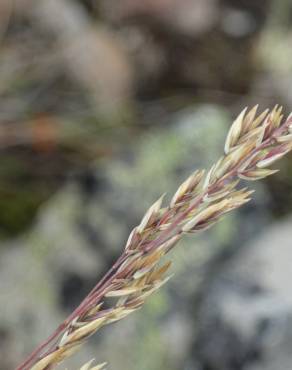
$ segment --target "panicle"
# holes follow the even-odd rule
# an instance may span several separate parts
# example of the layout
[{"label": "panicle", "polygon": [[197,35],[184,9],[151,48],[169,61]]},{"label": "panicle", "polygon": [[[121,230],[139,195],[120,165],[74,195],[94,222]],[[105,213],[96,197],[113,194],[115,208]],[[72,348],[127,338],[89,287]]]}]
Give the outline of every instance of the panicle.
[{"label": "panicle", "polygon": [[[257,116],[258,106],[254,106],[249,112],[246,107],[236,119],[229,130],[224,147],[224,154],[208,171],[198,170],[192,173],[179,187],[172,198],[168,207],[162,208],[163,195],[148,209],[141,221],[132,231],[121,256],[101,282],[97,285],[65,323],[63,329],[56,332],[59,338],[53,350],[49,347],[44,351],[44,345],[40,347],[26,364],[30,366],[17,368],[21,370],[42,370],[51,369],[75,352],[83,342],[103,326],[120,320],[140,308],[147,298],[167,282],[170,276],[165,276],[172,262],[163,260],[165,255],[177,244],[184,234],[205,230],[221,219],[224,215],[248,202],[252,193],[246,188],[238,189],[239,180],[253,181],[264,178],[277,172],[279,170],[267,168],[292,150],[292,114],[283,122],[282,107],[275,106],[270,112],[267,110]],[[94,361],[89,361],[79,370],[104,370],[106,363],[91,367]]]}]

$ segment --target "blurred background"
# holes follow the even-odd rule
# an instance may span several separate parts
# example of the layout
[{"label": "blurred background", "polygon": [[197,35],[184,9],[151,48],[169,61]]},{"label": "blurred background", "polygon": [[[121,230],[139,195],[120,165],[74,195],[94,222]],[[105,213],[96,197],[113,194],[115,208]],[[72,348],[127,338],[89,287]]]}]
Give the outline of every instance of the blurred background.
[{"label": "blurred background", "polygon": [[[209,167],[222,152],[224,139],[232,120],[247,105],[260,104],[261,111],[279,102],[287,114],[292,108],[292,0],[34,0],[1,0],[0,5],[0,365],[1,370],[11,370],[68,315],[119,255],[132,227],[138,224],[147,207],[166,190],[169,196],[192,170],[199,167]],[[75,356],[59,368],[77,369],[94,356],[99,362],[108,361],[110,370],[286,370],[292,367],[292,293],[291,280],[292,256],[291,239],[292,217],[292,155],[279,163],[280,173],[252,186],[256,191],[253,201],[202,235],[186,238],[172,254],[174,277],[163,290],[153,296],[142,310],[117,324],[103,329]]]}]

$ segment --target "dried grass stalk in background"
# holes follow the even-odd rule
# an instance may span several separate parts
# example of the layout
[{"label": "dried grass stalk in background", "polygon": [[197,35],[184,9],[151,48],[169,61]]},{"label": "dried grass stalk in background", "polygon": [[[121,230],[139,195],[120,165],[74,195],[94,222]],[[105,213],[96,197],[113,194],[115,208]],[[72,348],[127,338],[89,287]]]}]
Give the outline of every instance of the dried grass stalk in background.
[{"label": "dried grass stalk in background", "polygon": [[[186,233],[195,233],[208,228],[222,218],[225,214],[249,201],[252,191],[238,187],[240,179],[249,180],[257,180],[268,176],[278,171],[267,168],[274,162],[281,158],[292,149],[292,115],[283,121],[282,108],[277,106],[271,111],[266,111],[257,116],[257,106],[248,112],[246,108],[234,122],[230,129],[225,143],[224,154],[212,167],[209,171],[197,170],[179,187],[168,206],[162,207],[163,196],[157,200],[149,209],[138,226],[134,228],[129,237],[122,255],[103,278],[94,288],[77,308],[41,346],[37,348],[16,370],[46,370],[51,369],[75,352],[90,336],[103,326],[119,320],[140,308],[148,296],[161,287],[169,278],[164,276],[170,266],[170,262],[161,263],[162,259]],[[88,362],[81,370],[89,370],[92,362]],[[110,298],[111,305],[104,308],[103,303]],[[103,369],[105,363],[92,369]]]}]

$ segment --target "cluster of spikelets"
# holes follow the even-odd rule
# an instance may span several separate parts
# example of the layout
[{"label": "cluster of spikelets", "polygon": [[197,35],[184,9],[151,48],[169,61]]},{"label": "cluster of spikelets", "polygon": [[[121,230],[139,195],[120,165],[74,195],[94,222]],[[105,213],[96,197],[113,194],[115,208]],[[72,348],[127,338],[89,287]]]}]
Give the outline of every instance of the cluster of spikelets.
[{"label": "cluster of spikelets", "polygon": [[[226,140],[224,154],[208,172],[201,170],[196,171],[180,186],[167,207],[162,208],[163,196],[148,209],[139,226],[135,227],[131,233],[121,256],[111,269],[70,316],[43,345],[38,348],[17,370],[47,370],[52,368],[77,350],[83,342],[103,326],[119,320],[140,308],[147,297],[162,286],[169,278],[164,276],[170,266],[170,262],[161,263],[163,256],[169,252],[185,233],[195,233],[208,228],[221,219],[223,215],[249,201],[252,192],[245,188],[238,189],[239,180],[257,180],[268,176],[278,171],[267,168],[274,162],[282,157],[292,149],[292,115],[283,122],[282,109],[276,106],[272,111],[266,111],[257,116],[257,106],[247,113],[246,108],[233,123]],[[92,370],[104,369],[105,363],[92,368]],[[81,370],[90,370],[91,362],[83,366]]]}]

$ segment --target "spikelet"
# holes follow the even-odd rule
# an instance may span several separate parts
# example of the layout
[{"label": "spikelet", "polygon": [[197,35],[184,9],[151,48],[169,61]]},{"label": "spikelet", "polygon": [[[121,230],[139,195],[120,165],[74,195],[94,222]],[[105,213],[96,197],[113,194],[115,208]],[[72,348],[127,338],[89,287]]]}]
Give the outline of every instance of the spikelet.
[{"label": "spikelet", "polygon": [[[265,168],[268,166],[269,166],[275,162],[280,159],[288,153],[292,148],[292,142],[287,142],[281,145],[280,145],[272,150],[269,151],[264,158],[257,163],[257,168]],[[289,136],[291,135],[286,135]]]},{"label": "spikelet", "polygon": [[188,232],[192,231],[197,224],[205,222],[209,219],[210,219],[221,213],[223,213],[224,208],[227,206],[228,201],[225,199],[224,200],[209,206],[197,214],[182,227],[182,231],[184,232]]},{"label": "spikelet", "polygon": [[247,110],[247,106],[239,115],[234,122],[231,127],[229,131],[225,142],[225,146],[224,148],[225,154],[228,154],[230,151],[236,144],[239,139],[241,134],[242,134],[243,130],[244,117]]},{"label": "spikelet", "polygon": [[106,362],[102,363],[103,364],[96,365],[92,367],[91,366],[94,361],[94,359],[90,361],[83,365],[80,369],[81,370],[104,370],[107,364]]},{"label": "spikelet", "polygon": [[278,172],[278,170],[264,169],[258,169],[254,170],[251,170],[245,171],[239,174],[239,177],[244,180],[251,181],[259,180],[274,174]]},{"label": "spikelet", "polygon": [[267,116],[269,112],[269,110],[267,109],[261,113],[257,118],[255,118],[253,122],[251,122],[249,129],[252,130],[256,128],[264,121]]},{"label": "spikelet", "polygon": [[205,171],[203,170],[197,170],[184,182],[182,183],[176,192],[172,199],[169,206],[173,207],[183,198],[186,193],[194,192],[196,188],[200,183],[204,175]]},{"label": "spikelet", "polygon": [[144,216],[140,224],[136,229],[138,233],[142,233],[144,230],[144,229],[148,227],[158,214],[161,207],[162,202],[165,195],[164,193],[151,207],[150,207]]}]

